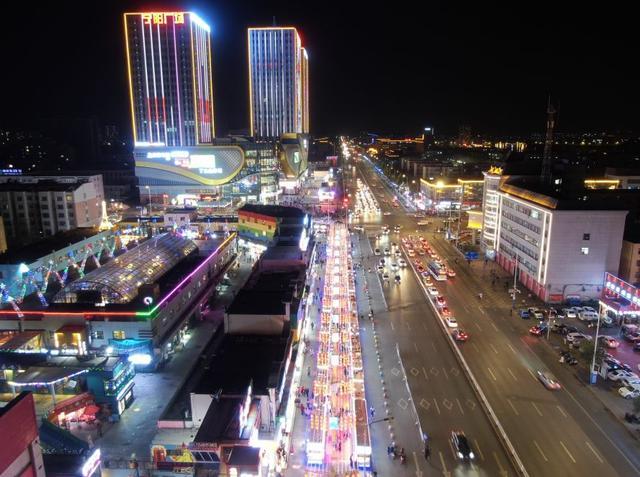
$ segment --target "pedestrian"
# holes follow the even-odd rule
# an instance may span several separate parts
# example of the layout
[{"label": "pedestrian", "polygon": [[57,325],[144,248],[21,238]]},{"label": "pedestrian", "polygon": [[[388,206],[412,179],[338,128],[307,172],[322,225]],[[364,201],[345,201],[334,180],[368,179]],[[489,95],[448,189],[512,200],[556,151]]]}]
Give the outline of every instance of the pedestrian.
[{"label": "pedestrian", "polygon": [[372,419],[375,415],[375,409],[372,405],[370,408],[370,412]]}]

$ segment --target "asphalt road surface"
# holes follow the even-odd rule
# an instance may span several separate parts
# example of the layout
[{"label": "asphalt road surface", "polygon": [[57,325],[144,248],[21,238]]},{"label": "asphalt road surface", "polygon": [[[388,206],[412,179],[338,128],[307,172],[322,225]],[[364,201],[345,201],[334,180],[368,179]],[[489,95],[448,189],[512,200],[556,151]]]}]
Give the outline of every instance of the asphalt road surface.
[{"label": "asphalt road surface", "polygon": [[[503,287],[491,288],[489,275],[481,263],[469,265],[439,233],[434,239],[435,224],[421,233],[457,273],[456,277],[436,286],[445,297],[452,312],[460,324],[471,336],[469,342],[462,344],[463,354],[530,475],[576,476],[593,475],[640,475],[639,447],[616,420],[610,417],[591,393],[557,362],[555,351],[539,339],[528,335],[526,329],[534,323],[510,316]],[[414,399],[424,430],[435,437],[431,447],[441,444],[434,456],[443,455],[443,471],[458,475],[454,457],[446,446],[446,433],[453,428],[463,428],[478,449],[477,471],[493,475],[512,471],[471,390],[446,343],[436,315],[427,303],[411,269],[403,271],[402,285],[385,285],[389,308],[387,333],[398,341]],[[381,216],[366,228],[373,234],[379,231],[380,224],[402,226],[401,235],[415,234],[417,220],[400,208],[391,207],[392,191],[378,177],[367,162],[359,162],[359,174],[372,189],[382,208],[393,214]],[[537,369],[550,369],[564,385],[561,391],[553,392],[544,388],[535,375]],[[400,237],[392,234],[389,240],[400,244]],[[477,295],[481,291],[485,294],[482,300]]]},{"label": "asphalt road surface", "polygon": [[[419,284],[409,267],[399,272],[402,277],[402,284],[382,283],[388,311],[375,315],[384,361],[393,361],[389,371],[391,378],[406,375],[414,402],[407,398],[394,399],[396,443],[405,448],[409,459],[409,466],[413,466],[414,454],[419,461],[419,468],[413,467],[413,475],[420,474],[421,467],[426,475],[485,476],[516,475],[514,470],[453,353]],[[375,271],[368,273],[368,268],[374,270],[380,257],[374,255],[367,236],[359,233],[363,267],[372,293],[379,293],[379,275]],[[449,440],[452,429],[465,431],[476,456],[473,462],[461,462],[455,454]],[[421,430],[429,436],[431,454],[429,462],[425,462],[420,434],[415,425],[415,412],[418,413]],[[369,235],[380,229],[379,225],[366,224]],[[397,361],[396,343],[403,363]],[[381,242],[383,248],[388,244]]]}]

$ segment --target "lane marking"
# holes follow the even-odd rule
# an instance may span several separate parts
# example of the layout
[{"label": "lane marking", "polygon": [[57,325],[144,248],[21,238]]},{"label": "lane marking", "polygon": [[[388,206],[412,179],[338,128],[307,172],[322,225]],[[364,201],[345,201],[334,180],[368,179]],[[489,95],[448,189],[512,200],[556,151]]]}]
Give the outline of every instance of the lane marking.
[{"label": "lane marking", "polygon": [[437,349],[434,341],[431,341],[431,344],[434,350],[434,352],[438,353],[437,352]]},{"label": "lane marking", "polygon": [[427,372],[425,368],[426,367],[422,367],[422,369],[424,376],[427,381],[429,381],[428,373]]},{"label": "lane marking", "polygon": [[533,373],[531,370],[532,369],[527,368],[527,369],[529,373],[535,381],[538,381],[538,379]]},{"label": "lane marking", "polygon": [[414,343],[414,347],[417,353],[418,352],[419,352],[417,343],[414,342],[413,345]]},{"label": "lane marking", "polygon": [[497,327],[493,321],[492,320],[491,324],[494,329],[496,332],[499,331]]},{"label": "lane marking", "polygon": [[563,441],[559,440],[561,441],[559,441],[561,445],[573,463],[575,464],[577,463],[576,461],[563,442]]},{"label": "lane marking", "polygon": [[519,413],[510,399],[507,399],[507,401],[510,406],[514,412],[516,416],[519,416]]},{"label": "lane marking", "polygon": [[499,354],[498,351],[492,343],[490,343],[490,347],[491,347],[495,354]]},{"label": "lane marking", "polygon": [[535,403],[536,402],[531,402],[532,406],[533,406],[540,417],[544,416],[543,415],[543,414],[540,410]]},{"label": "lane marking", "polygon": [[474,439],[474,443],[477,450],[482,460],[484,461],[485,459],[484,455],[481,449],[477,440],[478,439]]},{"label": "lane marking", "polygon": [[507,368],[507,369],[509,373],[515,381],[518,381],[517,377],[515,375],[510,368]]},{"label": "lane marking", "polygon": [[423,327],[425,330],[426,331],[428,331],[428,329],[426,324],[427,323],[423,321],[422,323]]},{"label": "lane marking", "polygon": [[405,322],[405,324],[409,331],[411,331],[411,328],[409,322],[407,322],[409,321]]},{"label": "lane marking", "polygon": [[541,455],[545,462],[548,462],[548,459],[537,442],[534,439],[533,442],[535,446]]},{"label": "lane marking", "polygon": [[447,470],[443,454],[439,450],[439,455],[444,474],[448,474],[448,470]]},{"label": "lane marking", "polygon": [[567,418],[568,416],[565,411],[564,411],[560,405],[555,406],[557,407],[560,412],[563,416],[563,417]]},{"label": "lane marking", "polygon": [[588,441],[585,441],[586,445],[588,446],[591,451],[596,457],[601,464],[605,463],[604,462],[603,460],[593,447],[591,445]]},{"label": "lane marking", "polygon": [[478,323],[476,322],[474,322],[475,326],[477,327],[479,331],[482,331],[482,329]]},{"label": "lane marking", "polygon": [[508,475],[502,464],[499,459],[497,454],[494,450],[493,455],[499,469],[500,476],[501,475]]},{"label": "lane marking", "polygon": [[473,343],[471,343],[475,350],[479,353],[480,351],[476,344],[472,342]]},{"label": "lane marking", "polygon": [[514,349],[510,343],[507,343],[508,346],[514,354],[517,354],[515,349]]},{"label": "lane marking", "polygon": [[392,331],[395,331],[395,329],[394,325],[392,321],[390,321],[390,323]]},{"label": "lane marking", "polygon": [[435,404],[437,412],[439,413],[437,414],[441,414],[437,400],[434,398],[433,400]]},{"label": "lane marking", "polygon": [[448,381],[449,377],[448,374],[445,368],[444,367],[442,368],[446,378]]},{"label": "lane marking", "polygon": [[483,314],[486,314],[484,310],[483,311],[482,307],[478,306],[479,311]]},{"label": "lane marking", "polygon": [[459,407],[461,414],[463,415],[465,414],[460,402],[458,398],[456,398],[456,401]]},{"label": "lane marking", "polygon": [[492,368],[487,368],[489,372],[489,373],[494,380],[495,381],[497,381],[497,379],[492,370],[490,369]]}]

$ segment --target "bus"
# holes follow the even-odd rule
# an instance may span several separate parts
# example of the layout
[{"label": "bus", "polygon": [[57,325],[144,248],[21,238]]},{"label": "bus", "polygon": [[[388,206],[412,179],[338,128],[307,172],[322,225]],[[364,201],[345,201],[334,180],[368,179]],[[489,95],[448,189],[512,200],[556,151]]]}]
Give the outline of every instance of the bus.
[{"label": "bus", "polygon": [[444,267],[440,263],[436,261],[430,261],[428,264],[428,270],[435,280],[440,281],[446,281],[447,278]]}]

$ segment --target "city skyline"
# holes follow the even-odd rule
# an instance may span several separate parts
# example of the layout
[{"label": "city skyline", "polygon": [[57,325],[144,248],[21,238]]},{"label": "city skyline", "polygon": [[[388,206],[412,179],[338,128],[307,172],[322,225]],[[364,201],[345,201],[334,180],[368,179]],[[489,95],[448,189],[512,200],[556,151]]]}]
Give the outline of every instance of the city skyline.
[{"label": "city skyline", "polygon": [[[188,5],[212,25],[212,45],[219,135],[232,130],[249,129],[246,47],[246,27],[263,26],[292,24],[299,27],[310,58],[310,93],[312,134],[366,131],[410,133],[429,123],[440,133],[455,133],[459,124],[467,124],[479,132],[521,134],[543,130],[546,100],[550,92],[559,104],[558,131],[634,129],[634,113],[639,99],[631,82],[631,38],[626,23],[630,16],[604,11],[583,10],[572,13],[556,10],[549,16],[542,4],[534,9],[511,6],[509,10],[485,11],[479,6],[457,11],[438,6],[410,15],[400,8],[383,15],[378,10],[342,6],[334,16],[334,7],[316,11],[255,3],[210,5],[202,1]],[[3,90],[15,92],[8,97],[0,122],[7,127],[20,120],[29,122],[33,117],[96,115],[106,123],[118,125],[124,132],[129,119],[126,70],[121,59],[125,50],[121,14],[150,6],[142,1],[116,5],[105,5],[100,15],[85,15],[70,4],[53,7],[25,5],[21,7],[30,20],[32,34],[24,35],[16,21],[5,26],[5,42],[18,37],[24,47],[8,52],[7,63],[14,65],[15,74],[3,78]],[[41,88],[40,74],[47,71],[49,88]],[[152,7],[163,9],[162,1]],[[92,38],[88,43],[78,38]],[[384,29],[373,29],[384,23]]]}]

